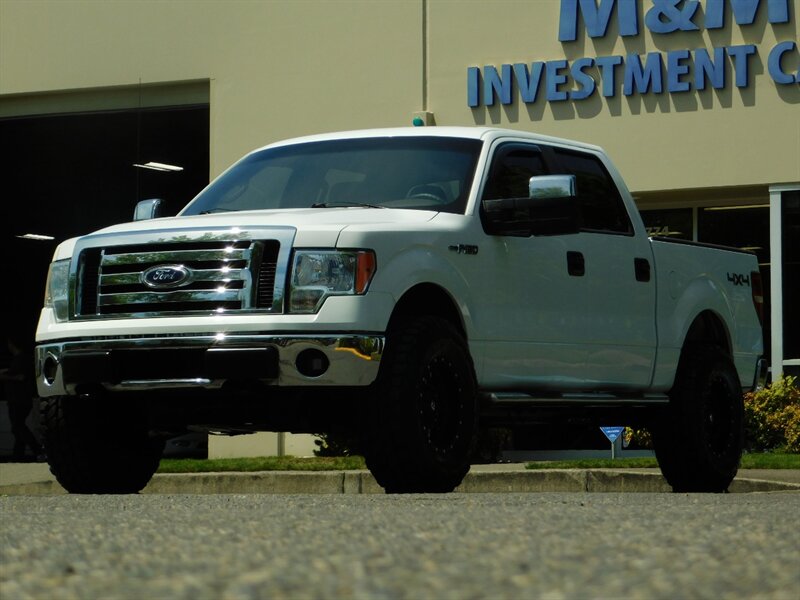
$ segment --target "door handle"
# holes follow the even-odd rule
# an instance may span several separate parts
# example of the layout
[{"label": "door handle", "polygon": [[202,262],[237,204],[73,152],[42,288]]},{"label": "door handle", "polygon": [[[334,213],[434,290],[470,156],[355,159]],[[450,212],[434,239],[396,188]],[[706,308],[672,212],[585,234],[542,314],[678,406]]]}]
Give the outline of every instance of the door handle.
[{"label": "door handle", "polygon": [[584,256],[581,252],[573,251],[567,251],[567,260],[568,272],[570,276],[576,276],[580,277],[585,275],[585,261]]},{"label": "door handle", "polygon": [[637,281],[642,282],[649,282],[651,277],[651,268],[650,264],[648,260],[644,258],[634,258],[635,272],[635,276]]}]

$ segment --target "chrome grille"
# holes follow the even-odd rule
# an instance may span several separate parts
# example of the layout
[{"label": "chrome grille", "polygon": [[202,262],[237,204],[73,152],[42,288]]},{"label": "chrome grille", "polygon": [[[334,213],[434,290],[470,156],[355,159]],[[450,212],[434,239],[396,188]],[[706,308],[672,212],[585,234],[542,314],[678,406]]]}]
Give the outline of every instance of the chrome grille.
[{"label": "chrome grille", "polygon": [[[182,241],[87,248],[81,252],[77,274],[76,307],[77,318],[110,315],[152,315],[197,312],[206,314],[249,309],[273,310],[276,268],[280,244],[277,240],[244,240],[222,241],[218,239],[209,241]],[[181,280],[174,284],[163,284],[146,280],[146,274],[156,268],[182,272]]]}]

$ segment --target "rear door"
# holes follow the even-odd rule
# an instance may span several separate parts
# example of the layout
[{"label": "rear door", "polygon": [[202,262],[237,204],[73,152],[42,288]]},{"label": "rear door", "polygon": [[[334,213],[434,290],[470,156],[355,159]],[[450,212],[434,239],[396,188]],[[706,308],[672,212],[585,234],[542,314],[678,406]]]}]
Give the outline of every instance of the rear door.
[{"label": "rear door", "polygon": [[585,281],[587,297],[585,328],[581,333],[580,342],[585,345],[586,353],[583,377],[590,388],[613,390],[642,389],[650,385],[656,346],[655,309],[656,290],[650,243],[643,233],[636,235],[619,190],[608,170],[598,155],[569,148],[554,147],[553,152],[559,173],[576,175],[578,200],[582,220],[580,237],[585,267]]}]

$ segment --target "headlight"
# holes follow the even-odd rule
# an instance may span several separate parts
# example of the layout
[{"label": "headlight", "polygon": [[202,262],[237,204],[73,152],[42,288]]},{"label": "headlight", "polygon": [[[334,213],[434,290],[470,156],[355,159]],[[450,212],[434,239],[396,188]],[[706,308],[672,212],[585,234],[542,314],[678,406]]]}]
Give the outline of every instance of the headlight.
[{"label": "headlight", "polygon": [[333,295],[355,295],[365,293],[376,270],[376,260],[374,252],[363,250],[346,251],[318,250],[308,251],[302,250],[294,253],[290,283],[290,302],[289,311],[295,313],[316,313],[327,297]]},{"label": "headlight", "polygon": [[47,307],[53,308],[56,320],[60,322],[68,320],[68,291],[70,259],[52,262],[50,265],[47,278],[44,305]]}]

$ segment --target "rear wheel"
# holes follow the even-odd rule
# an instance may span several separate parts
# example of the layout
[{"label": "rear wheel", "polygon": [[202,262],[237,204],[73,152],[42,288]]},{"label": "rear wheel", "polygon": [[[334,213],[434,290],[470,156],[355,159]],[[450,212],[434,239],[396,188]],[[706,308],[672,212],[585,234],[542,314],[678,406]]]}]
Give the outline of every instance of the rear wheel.
[{"label": "rear wheel", "polygon": [[459,485],[468,471],[476,433],[476,385],[473,365],[464,339],[448,321],[434,317],[417,317],[406,320],[391,332],[377,389],[379,395],[370,404],[369,441],[366,454],[367,464],[379,484],[390,493],[435,492],[449,492]]},{"label": "rear wheel", "polygon": [[93,397],[58,396],[41,399],[40,404],[43,438],[50,469],[60,484],[70,493],[99,494],[118,494],[137,493],[147,484],[158,467],[165,441],[148,436],[148,425],[145,411],[131,406],[114,407],[112,400]]},{"label": "rear wheel", "polygon": [[688,349],[682,354],[674,387],[670,395],[670,405],[666,414],[651,428],[658,462],[663,474],[675,492],[725,492],[737,473],[743,445],[743,399],[741,386],[734,366],[726,354],[717,348],[704,346]]}]

